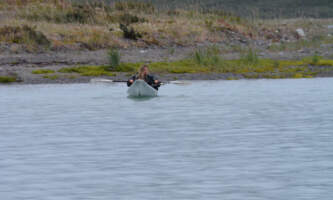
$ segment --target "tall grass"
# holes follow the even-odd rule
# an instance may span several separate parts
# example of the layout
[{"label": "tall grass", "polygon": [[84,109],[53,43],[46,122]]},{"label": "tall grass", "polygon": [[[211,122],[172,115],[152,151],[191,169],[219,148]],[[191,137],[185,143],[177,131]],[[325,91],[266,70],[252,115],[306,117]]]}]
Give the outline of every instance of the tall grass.
[{"label": "tall grass", "polygon": [[202,65],[209,66],[207,65],[214,66],[223,63],[223,59],[220,55],[220,49],[216,46],[214,45],[203,49],[199,49],[195,51],[194,52],[192,58],[197,64]]},{"label": "tall grass", "polygon": [[246,54],[242,56],[242,61],[247,64],[253,65],[258,64],[259,60],[259,58],[256,51],[254,49],[250,48]]},{"label": "tall grass", "polygon": [[113,69],[114,69],[118,67],[120,64],[121,56],[118,50],[111,48],[113,49],[109,49],[108,53],[109,61],[109,65],[110,67],[108,68]]},{"label": "tall grass", "polygon": [[322,58],[323,57],[319,56],[316,52],[316,54],[312,56],[311,60],[311,64],[313,65],[317,65],[319,63]]}]

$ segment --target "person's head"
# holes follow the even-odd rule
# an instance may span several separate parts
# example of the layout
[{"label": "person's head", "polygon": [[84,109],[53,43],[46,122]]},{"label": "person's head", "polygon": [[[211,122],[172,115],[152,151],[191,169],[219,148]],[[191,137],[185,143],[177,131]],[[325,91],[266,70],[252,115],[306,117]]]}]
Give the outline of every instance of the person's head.
[{"label": "person's head", "polygon": [[146,75],[150,74],[149,73],[149,70],[147,65],[143,65],[139,70],[139,79],[144,79]]}]

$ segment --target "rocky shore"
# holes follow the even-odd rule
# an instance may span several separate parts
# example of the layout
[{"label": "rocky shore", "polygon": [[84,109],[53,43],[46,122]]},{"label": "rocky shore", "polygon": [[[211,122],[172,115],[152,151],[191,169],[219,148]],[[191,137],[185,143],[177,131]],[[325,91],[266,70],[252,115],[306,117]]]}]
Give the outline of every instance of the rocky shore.
[{"label": "rocky shore", "polygon": [[[85,83],[96,77],[56,73],[49,76],[42,74],[36,74],[32,73],[34,70],[45,69],[57,71],[62,68],[67,68],[77,66],[99,66],[108,65],[109,61],[107,50],[100,50],[96,51],[50,52],[36,54],[26,53],[14,54],[7,52],[0,54],[0,77],[8,77],[16,76],[18,84],[32,84],[55,83]],[[205,44],[188,47],[175,47],[171,53],[169,48],[139,48],[123,49],[119,50],[121,57],[121,62],[128,63],[133,63],[138,62],[142,63],[169,62],[180,60],[189,57],[194,50],[205,46]],[[258,51],[258,56],[263,59],[286,60],[297,60],[317,54],[330,60],[333,55],[333,45],[322,45],[319,49],[303,49],[298,51],[280,52]],[[255,76],[244,76],[244,74],[224,73],[215,73],[161,73],[157,74],[163,81],[178,80],[205,80],[228,79],[259,78],[265,78],[265,74],[259,74]],[[114,76],[110,77],[106,76],[97,76],[100,78],[106,78],[121,81],[126,80],[131,73],[118,72],[114,72]],[[225,60],[237,59],[241,56],[241,52],[222,52],[221,55]],[[331,69],[331,66],[319,66],[324,69],[314,77],[332,77],[333,73],[325,68]],[[224,44],[216,44],[221,46]]]}]

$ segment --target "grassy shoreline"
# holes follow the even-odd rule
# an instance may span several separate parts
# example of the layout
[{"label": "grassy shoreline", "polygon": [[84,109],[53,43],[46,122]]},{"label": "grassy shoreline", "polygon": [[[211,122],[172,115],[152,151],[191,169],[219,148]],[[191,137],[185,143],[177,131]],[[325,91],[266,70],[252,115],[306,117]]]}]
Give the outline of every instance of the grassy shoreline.
[{"label": "grassy shoreline", "polygon": [[[213,53],[208,55],[202,55],[201,59],[194,55],[193,57],[176,61],[155,62],[148,64],[152,73],[157,75],[162,81],[181,80],[215,80],[219,79],[226,80],[251,79],[271,79],[302,78],[333,77],[333,60],[325,59],[318,56],[309,57],[299,60],[284,60],[262,59],[250,54],[239,59],[227,60],[223,60],[219,57],[214,57]],[[45,67],[31,70],[29,69],[24,69],[19,78],[15,76],[1,77],[0,83],[12,83],[18,80],[23,84],[38,83],[85,83],[94,78],[105,78],[113,80],[124,81],[133,74],[137,72],[138,68],[145,63],[137,62],[139,63],[121,63],[115,67],[108,65],[88,65],[59,67],[55,68],[49,67]]]},{"label": "grassy shoreline", "polygon": [[[152,73],[163,75],[168,74],[169,76],[173,74],[222,74],[229,75],[228,79],[246,78],[246,79],[269,78],[275,79],[282,78],[312,78],[320,74],[327,72],[333,72],[333,60],[325,60],[315,56],[309,58],[305,58],[301,60],[283,60],[261,59],[258,58],[253,55],[248,55],[244,58],[232,60],[222,60],[220,57],[212,55],[208,56],[205,57],[188,59],[171,62],[158,62],[150,63],[149,66]],[[75,73],[84,76],[116,76],[116,73],[122,72],[129,75],[134,73],[145,63],[121,63],[120,65],[114,68],[107,66],[84,66],[67,68],[63,68],[57,71],[63,73]]]}]

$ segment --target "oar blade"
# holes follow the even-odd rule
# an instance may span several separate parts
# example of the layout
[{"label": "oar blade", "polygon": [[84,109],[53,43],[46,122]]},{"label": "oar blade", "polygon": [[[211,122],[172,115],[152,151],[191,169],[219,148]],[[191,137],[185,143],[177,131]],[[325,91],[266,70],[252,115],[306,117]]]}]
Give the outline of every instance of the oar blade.
[{"label": "oar blade", "polygon": [[168,82],[171,84],[182,85],[189,85],[192,83],[188,81],[181,81],[177,80],[179,81],[172,81]]},{"label": "oar blade", "polygon": [[114,81],[109,79],[95,78],[94,78],[89,81],[92,83],[114,83]]}]

